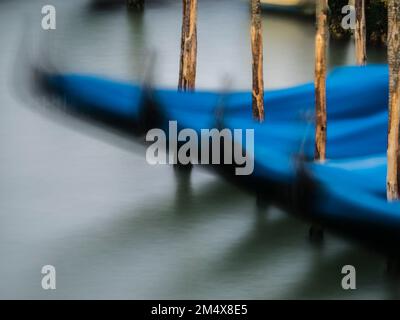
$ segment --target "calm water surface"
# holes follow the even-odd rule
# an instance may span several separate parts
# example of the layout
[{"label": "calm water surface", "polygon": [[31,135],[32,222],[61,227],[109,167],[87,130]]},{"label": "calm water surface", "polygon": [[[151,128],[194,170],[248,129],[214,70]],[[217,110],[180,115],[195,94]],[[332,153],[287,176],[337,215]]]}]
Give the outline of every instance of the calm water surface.
[{"label": "calm water surface", "polygon": [[[94,10],[89,1],[80,0],[58,1],[0,1],[0,298],[329,298],[398,298],[397,288],[385,274],[385,258],[326,233],[324,244],[314,246],[308,239],[308,225],[273,207],[260,212],[256,207],[254,198],[206,171],[195,168],[190,179],[179,176],[168,166],[152,167],[146,163],[143,148],[111,131],[76,120],[49,114],[41,102],[29,96],[23,82],[16,83],[26,67],[24,62],[37,63],[45,59],[61,70],[101,74],[116,78],[141,81],[145,74],[153,74],[154,84],[175,88],[177,83],[180,43],[181,1],[163,0],[149,1],[144,14],[129,14],[122,8],[100,11]],[[251,78],[248,4],[239,0],[203,0],[199,2],[198,31],[198,88],[221,89],[249,89]],[[270,14],[264,16],[265,83],[267,88],[276,88],[311,81],[313,76],[314,26],[311,20]],[[330,43],[330,66],[353,63],[353,47],[351,43]],[[57,31],[42,31],[40,25],[42,4],[54,3],[57,10]],[[350,292],[341,290],[341,267],[350,263],[357,268],[357,290]],[[41,267],[48,263],[57,268],[57,291],[41,290]],[[370,61],[385,62],[384,53],[376,49],[369,52]]]}]

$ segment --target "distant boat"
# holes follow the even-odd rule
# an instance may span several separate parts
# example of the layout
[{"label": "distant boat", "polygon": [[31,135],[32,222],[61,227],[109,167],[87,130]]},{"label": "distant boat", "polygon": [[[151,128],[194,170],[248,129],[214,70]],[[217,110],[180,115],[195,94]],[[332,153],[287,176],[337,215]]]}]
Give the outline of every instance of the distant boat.
[{"label": "distant boat", "polygon": [[299,13],[307,15],[311,15],[315,13],[315,7],[316,5],[315,0],[261,0],[262,9],[279,12],[295,13]]}]

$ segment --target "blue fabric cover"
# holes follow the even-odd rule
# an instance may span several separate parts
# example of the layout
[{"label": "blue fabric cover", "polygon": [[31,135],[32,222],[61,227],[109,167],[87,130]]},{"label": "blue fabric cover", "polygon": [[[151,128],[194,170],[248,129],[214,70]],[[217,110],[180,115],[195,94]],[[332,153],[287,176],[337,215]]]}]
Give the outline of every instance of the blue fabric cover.
[{"label": "blue fabric cover", "polygon": [[[306,168],[319,185],[314,205],[315,212],[322,217],[341,219],[364,223],[379,223],[400,228],[400,204],[386,202],[386,167],[388,87],[388,66],[372,65],[365,67],[340,67],[331,72],[327,81],[327,104],[328,120],[327,143],[327,160],[324,164],[308,163]],[[280,90],[265,91],[265,105],[266,121],[262,124],[256,124],[251,117],[251,92],[237,92],[221,94],[213,92],[199,91],[192,93],[179,93],[174,90],[158,89],[152,90],[152,97],[159,107],[165,117],[162,126],[167,129],[169,120],[177,120],[179,129],[190,128],[197,130],[221,126],[232,129],[255,129],[255,164],[254,177],[271,181],[290,183],[294,181],[297,173],[293,155],[302,154],[307,158],[312,159],[314,151],[314,124],[312,120],[314,112],[314,84],[308,84]],[[139,86],[93,76],[73,74],[48,76],[48,84],[63,95],[70,102],[92,112],[105,112],[124,119],[140,120],[140,111],[144,103],[144,92]]]}]

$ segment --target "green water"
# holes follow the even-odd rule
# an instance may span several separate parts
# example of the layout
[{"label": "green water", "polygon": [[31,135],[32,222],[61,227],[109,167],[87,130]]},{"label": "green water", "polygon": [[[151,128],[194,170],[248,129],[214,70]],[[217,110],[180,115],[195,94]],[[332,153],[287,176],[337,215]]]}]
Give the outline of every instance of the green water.
[{"label": "green water", "polygon": [[[385,274],[385,258],[327,233],[321,245],[310,244],[307,224],[273,207],[262,211],[257,210],[254,198],[207,171],[195,168],[189,180],[179,176],[168,166],[152,167],[145,162],[145,150],[124,137],[84,122],[46,112],[43,101],[30,97],[25,84],[17,78],[26,68],[25,62],[51,61],[58,68],[65,71],[88,72],[139,81],[151,71],[147,66],[153,64],[154,84],[175,88],[178,78],[180,41],[181,1],[164,0],[148,1],[145,13],[127,14],[123,7],[95,12],[86,0],[56,1],[0,1],[0,298],[36,298],[43,299],[74,298],[258,298],[370,298],[385,299],[399,297],[398,285]],[[251,62],[248,4],[243,0],[203,0],[199,2],[198,27],[198,64],[197,87],[215,89],[249,89],[251,82]],[[312,21],[288,16],[264,15],[265,84],[267,88],[275,88],[313,81],[314,26]],[[330,66],[353,63],[353,45],[349,43],[330,43]],[[44,4],[54,4],[57,11],[57,30],[42,31],[40,10]],[[344,291],[341,287],[341,267],[347,264],[355,265],[357,272],[357,291]],[[48,264],[55,265],[57,273],[57,290],[44,291],[41,287],[41,267]],[[371,62],[385,62],[384,50],[372,49],[368,51]]]}]

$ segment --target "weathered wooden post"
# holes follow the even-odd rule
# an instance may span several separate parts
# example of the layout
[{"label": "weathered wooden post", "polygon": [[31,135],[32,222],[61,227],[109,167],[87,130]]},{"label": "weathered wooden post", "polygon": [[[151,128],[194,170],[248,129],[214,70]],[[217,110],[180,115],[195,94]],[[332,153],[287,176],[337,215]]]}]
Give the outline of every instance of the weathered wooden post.
[{"label": "weathered wooden post", "polygon": [[127,5],[128,9],[139,10],[143,10],[144,8],[144,0],[126,0]]},{"label": "weathered wooden post", "polygon": [[400,95],[400,83],[399,81],[400,65],[400,3],[398,0],[388,0],[388,51],[389,73],[389,106],[388,137],[387,160],[387,199],[390,201],[399,200],[399,182],[398,184],[399,174],[398,168],[399,162],[399,139]]},{"label": "weathered wooden post", "polygon": [[356,27],[354,33],[355,40],[356,62],[357,65],[365,65],[367,60],[366,47],[366,30],[365,7],[365,0],[355,0],[356,20]]},{"label": "weathered wooden post", "polygon": [[327,24],[328,14],[328,0],[318,0],[316,3],[316,11],[317,27],[315,43],[315,95],[316,117],[315,144],[315,160],[324,161],[326,157],[326,137],[327,125],[326,102],[326,90],[327,48],[328,28]]},{"label": "weathered wooden post", "polygon": [[262,33],[261,10],[260,0],[251,0],[251,35],[252,57],[252,102],[253,118],[260,122],[264,122],[264,92],[263,69],[263,44]]},{"label": "weathered wooden post", "polygon": [[197,0],[183,0],[183,17],[182,22],[181,45],[180,66],[178,88],[180,91],[194,90],[195,86],[197,57]]},{"label": "weathered wooden post", "polygon": [[[315,110],[316,114],[315,133],[315,160],[322,162],[326,159],[326,137],[327,125],[326,102],[326,83],[327,61],[327,50],[328,28],[328,0],[316,0],[316,25],[317,23],[315,42]],[[324,234],[323,229],[317,225],[311,225],[309,232],[310,240],[317,242],[321,242]]]}]

